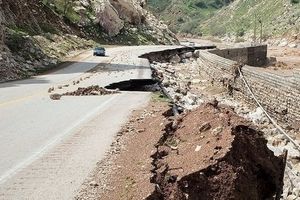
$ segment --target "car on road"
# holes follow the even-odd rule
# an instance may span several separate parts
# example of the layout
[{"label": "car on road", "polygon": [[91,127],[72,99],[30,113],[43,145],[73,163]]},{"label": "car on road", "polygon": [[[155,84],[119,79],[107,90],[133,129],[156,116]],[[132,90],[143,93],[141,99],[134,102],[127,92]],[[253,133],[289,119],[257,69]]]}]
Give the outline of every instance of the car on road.
[{"label": "car on road", "polygon": [[96,56],[105,56],[105,48],[101,47],[96,47],[94,50],[93,55]]},{"label": "car on road", "polygon": [[195,46],[195,42],[189,42],[189,46],[194,47]]}]

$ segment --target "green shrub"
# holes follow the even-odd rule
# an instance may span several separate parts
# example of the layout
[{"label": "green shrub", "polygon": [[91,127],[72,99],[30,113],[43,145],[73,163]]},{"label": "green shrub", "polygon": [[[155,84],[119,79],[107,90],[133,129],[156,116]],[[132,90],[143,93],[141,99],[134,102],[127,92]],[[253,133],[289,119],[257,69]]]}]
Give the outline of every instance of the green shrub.
[{"label": "green shrub", "polygon": [[191,21],[190,21],[184,24],[182,25],[184,26],[182,26],[180,31],[184,33],[193,33],[193,30],[197,28],[198,24],[197,21],[193,21],[195,20]]},{"label": "green shrub", "polygon": [[200,1],[198,2],[196,2],[195,5],[196,6],[200,8],[204,9],[208,8],[206,4],[204,2]]},{"label": "green shrub", "polygon": [[245,29],[243,28],[239,28],[236,32],[236,36],[239,37],[243,37],[245,34]]},{"label": "green shrub", "polygon": [[26,36],[23,32],[17,31],[15,31],[11,29],[9,29],[7,35],[5,43],[7,46],[13,53],[18,52],[23,48],[26,42],[25,36]]},{"label": "green shrub", "polygon": [[222,27],[217,26],[215,27],[211,27],[210,32],[212,36],[216,36],[220,37],[225,36],[227,32],[226,33],[226,29]]},{"label": "green shrub", "polygon": [[54,27],[49,24],[45,23],[39,25],[42,30],[47,33],[51,33],[56,34],[58,33],[58,30]]}]

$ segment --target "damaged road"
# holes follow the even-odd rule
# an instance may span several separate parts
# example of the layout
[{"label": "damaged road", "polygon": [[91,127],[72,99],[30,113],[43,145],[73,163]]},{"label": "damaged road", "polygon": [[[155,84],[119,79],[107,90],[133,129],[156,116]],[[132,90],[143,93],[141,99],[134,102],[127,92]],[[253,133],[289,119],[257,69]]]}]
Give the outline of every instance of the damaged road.
[{"label": "damaged road", "polygon": [[0,199],[21,199],[25,197],[29,199],[72,199],[84,180],[99,160],[101,160],[112,142],[115,135],[126,120],[131,111],[144,105],[149,101],[150,96],[149,92],[124,92],[111,95],[64,96],[57,102],[48,97],[55,94],[71,94],[76,90],[75,95],[87,94],[83,91],[78,92],[78,88],[86,88],[97,85],[97,92],[106,86],[113,83],[133,79],[151,79],[151,71],[147,60],[137,58],[141,53],[173,47],[163,46],[140,46],[138,47],[126,47],[108,48],[107,53],[108,57],[93,57],[91,51],[85,53],[80,60],[66,67],[50,73],[25,80],[11,82],[0,84],[0,136],[1,140],[0,149]]},{"label": "damaged road", "polygon": [[[21,94],[16,99],[8,94],[9,102],[3,97],[0,108],[7,118],[1,118],[0,127],[8,139],[1,148],[6,153],[1,161],[0,188],[0,197],[4,199],[18,199],[24,196],[34,199],[70,199],[76,195],[76,199],[151,199],[247,199],[248,195],[253,199],[272,198],[281,194],[284,169],[284,158],[276,155],[267,148],[267,141],[260,130],[247,120],[237,115],[238,109],[233,110],[230,106],[219,106],[217,99],[207,104],[203,103],[216,94],[225,101],[226,97],[219,88],[212,88],[208,91],[203,85],[210,81],[199,78],[200,73],[196,61],[198,56],[196,52],[189,52],[169,58],[168,63],[153,63],[151,72],[147,59],[137,59],[141,53],[166,47],[123,47],[112,49],[108,58],[93,57],[86,61],[84,73],[74,76],[72,67],[43,78],[52,84],[32,84],[36,88],[28,90],[32,93],[24,98]],[[146,106],[150,99],[151,93],[146,91],[157,91],[157,81],[166,90],[172,100],[169,106],[180,105],[182,115],[172,116],[172,109],[166,109],[168,102],[161,94],[158,99],[163,102],[158,103],[152,98],[150,105],[142,110],[142,115],[131,120],[120,130],[132,110]],[[20,87],[12,85],[12,90],[24,91],[30,87],[19,81]],[[63,81],[55,82],[58,77],[71,78]],[[21,122],[13,126],[7,126],[15,121]],[[3,85],[4,91],[10,91],[7,85]],[[34,90],[43,88],[41,93]],[[106,153],[112,143],[111,150]],[[91,177],[86,178],[91,172]]]},{"label": "damaged road", "polygon": [[[222,87],[213,84],[199,66],[197,62],[197,52],[182,54],[164,58],[162,63],[155,61],[151,64],[154,79],[159,82],[164,91],[171,100],[170,108],[176,103],[182,113],[174,112],[174,117],[171,109],[164,112],[159,112],[145,120],[138,121],[138,126],[134,119],[129,124],[130,128],[120,132],[118,141],[122,141],[122,145],[115,152],[115,147],[107,154],[108,164],[100,163],[96,175],[92,175],[89,183],[99,183],[99,186],[86,185],[78,199],[130,199],[134,200],[143,199],[153,200],[210,199],[277,199],[286,198],[290,199],[297,198],[297,186],[282,185],[287,182],[285,177],[286,153],[281,155],[270,150],[270,141],[268,137],[270,134],[276,134],[271,124],[256,110],[241,102],[235,101],[230,95],[230,88]],[[155,141],[141,139],[149,134],[159,138]],[[163,118],[162,124],[154,123],[148,124],[158,118]],[[148,148],[147,153],[140,154],[140,149],[144,146]],[[132,162],[135,158],[141,160],[142,156],[144,161]],[[138,145],[132,144],[132,140],[138,140]],[[151,172],[149,175],[149,161],[152,165]],[[157,148],[155,150],[149,149],[149,145]],[[151,113],[152,107],[144,110]],[[140,127],[148,127],[140,132]],[[162,125],[161,130],[156,129]],[[105,173],[105,178],[100,174]],[[115,169],[111,171],[106,168]]]}]

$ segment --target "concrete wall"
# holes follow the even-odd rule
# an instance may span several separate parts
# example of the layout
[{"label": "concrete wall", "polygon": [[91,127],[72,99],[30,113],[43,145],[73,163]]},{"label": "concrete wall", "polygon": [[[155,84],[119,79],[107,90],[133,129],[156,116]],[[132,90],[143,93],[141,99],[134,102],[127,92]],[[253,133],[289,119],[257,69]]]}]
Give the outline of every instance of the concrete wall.
[{"label": "concrete wall", "polygon": [[[279,121],[293,125],[300,123],[300,72],[296,71],[292,74],[284,76],[264,71],[255,67],[246,66],[241,69],[247,81],[256,97],[273,118]],[[241,77],[236,77],[233,69],[237,62],[229,60],[211,53],[202,51],[198,61],[199,65],[217,84],[224,85],[224,81],[226,83],[230,82],[233,89],[233,96],[238,99],[245,100],[254,105],[255,103],[245,85]]]},{"label": "concrete wall", "polygon": [[219,56],[245,64],[252,66],[264,66],[267,62],[267,45],[263,45],[261,46],[257,46],[240,48],[222,49],[211,50],[210,52]]}]

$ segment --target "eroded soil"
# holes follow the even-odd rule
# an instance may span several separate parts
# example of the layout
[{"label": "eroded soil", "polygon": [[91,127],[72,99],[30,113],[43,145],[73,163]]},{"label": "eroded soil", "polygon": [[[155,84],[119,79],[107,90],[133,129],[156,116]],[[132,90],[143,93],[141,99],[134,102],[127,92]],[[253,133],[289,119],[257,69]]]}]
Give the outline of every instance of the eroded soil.
[{"label": "eroded soil", "polygon": [[256,130],[256,128],[242,118],[235,114],[231,108],[207,104],[187,114],[176,119],[166,127],[165,132],[157,145],[157,151],[153,156],[154,160],[153,164],[154,166],[152,182],[158,185],[155,192],[147,199],[164,199],[173,200],[190,199],[194,200],[199,199],[263,199],[272,198],[282,186],[282,177],[283,169],[282,158],[274,156],[274,153],[267,148],[267,141],[263,137],[263,133]]}]

